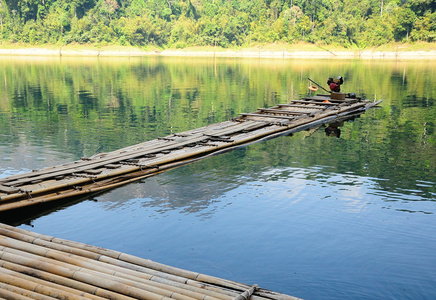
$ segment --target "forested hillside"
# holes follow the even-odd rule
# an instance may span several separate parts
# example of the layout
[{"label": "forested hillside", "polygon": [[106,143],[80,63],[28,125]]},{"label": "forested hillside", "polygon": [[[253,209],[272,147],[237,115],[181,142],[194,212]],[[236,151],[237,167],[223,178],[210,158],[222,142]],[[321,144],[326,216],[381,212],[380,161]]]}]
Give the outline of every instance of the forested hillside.
[{"label": "forested hillside", "polygon": [[116,44],[123,45],[183,48],[187,46],[201,46],[214,45],[224,47],[245,47],[255,44],[280,42],[291,43],[304,42],[362,48],[394,42],[436,41],[436,1],[432,0],[0,0],[0,11],[1,41],[10,43],[47,44]]}]

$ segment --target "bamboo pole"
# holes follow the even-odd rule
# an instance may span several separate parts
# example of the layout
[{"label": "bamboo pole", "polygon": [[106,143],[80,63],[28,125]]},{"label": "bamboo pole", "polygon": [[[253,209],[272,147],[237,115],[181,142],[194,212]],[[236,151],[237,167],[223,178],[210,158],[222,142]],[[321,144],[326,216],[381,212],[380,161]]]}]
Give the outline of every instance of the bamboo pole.
[{"label": "bamboo pole", "polygon": [[[30,238],[26,237],[27,231],[7,225],[1,223],[0,227],[5,230],[13,229],[9,232],[16,231],[15,237],[21,237],[22,240],[32,240],[33,237],[40,239],[51,240],[52,242],[63,246],[67,245],[69,247],[94,253],[99,255],[99,259],[106,258],[106,262],[110,258],[117,259],[123,262],[129,263],[133,265],[145,267],[165,273],[172,274],[188,279],[192,279],[194,280],[202,274],[172,267],[130,255],[119,252],[88,245],[50,237],[37,234],[38,235],[30,235]],[[38,253],[46,253],[48,252],[30,248],[32,249],[29,250]],[[16,246],[20,245],[19,241],[17,241]],[[242,289],[246,287],[243,284]],[[4,242],[0,244],[4,245]]]},{"label": "bamboo pole", "polygon": [[27,292],[26,291],[21,289],[11,287],[6,284],[0,283],[0,297],[5,297],[2,299],[19,300],[35,300],[33,299],[35,298],[26,296],[23,294]]},{"label": "bamboo pole", "polygon": [[86,271],[78,267],[71,266],[69,269],[63,266],[58,262],[49,263],[47,260],[41,257],[35,257],[31,258],[31,255],[26,255],[22,253],[17,254],[13,253],[9,253],[1,251],[0,253],[1,259],[41,270],[47,271],[54,274],[66,277],[93,285],[97,287],[102,288],[128,296],[138,299],[160,300],[168,298],[167,297],[145,290],[119,282],[116,278],[111,278],[99,276],[97,272]]},{"label": "bamboo pole", "polygon": [[4,269],[0,269],[0,281],[8,286],[22,289],[27,290],[30,292],[35,292],[30,295],[35,299],[45,299],[60,298],[74,300],[85,300],[89,298],[62,290],[63,289],[58,289],[52,286],[46,286],[45,283],[41,284],[23,278],[19,276],[14,272],[9,271]]},{"label": "bamboo pole", "polygon": [[[0,205],[0,211],[12,209],[48,201],[52,201],[67,197],[74,195],[75,196],[87,193],[93,192],[112,187],[112,184],[105,187],[79,191],[74,191],[72,195],[61,193],[57,193],[56,196],[49,197],[45,196],[44,199],[39,201],[35,198],[33,198],[20,204],[12,204],[8,205],[6,204]],[[226,147],[230,149],[237,144],[241,144],[242,145],[248,143],[247,139],[242,139],[233,143],[227,143],[223,145],[219,146],[214,149],[206,149],[200,150],[194,153],[188,153],[187,155],[179,156],[172,156],[164,158],[157,158],[148,162],[150,165],[155,164],[163,164],[170,161],[185,159],[191,156],[197,155],[201,153],[206,153],[212,151],[212,150],[219,154],[219,150]],[[299,121],[296,126],[292,124],[295,128],[299,128],[309,122],[310,127],[322,122],[326,122],[330,120],[329,116],[337,114],[337,115],[341,115],[345,112],[352,109],[355,110],[359,107],[364,106],[369,104],[360,102],[351,107],[347,107],[339,112],[329,112],[324,114],[320,117],[314,119],[314,118],[309,119],[305,118]],[[273,129],[273,126],[269,126],[268,130],[259,130],[259,134],[249,137],[252,139],[259,139],[266,135],[274,136],[277,131],[285,131],[289,132],[289,128],[278,127],[279,129]],[[114,176],[124,175],[128,170],[123,170],[121,171],[113,172],[110,174],[105,174],[101,176],[97,176],[93,181]],[[90,182],[89,178],[84,180],[79,180],[75,182],[62,185],[58,188],[81,184],[84,182]],[[142,166],[140,167],[133,167],[128,171],[134,172],[140,170]],[[142,171],[152,174],[154,169],[150,169],[147,171]],[[142,167],[148,167],[146,164]],[[123,183],[113,185],[117,186]],[[141,178],[147,177],[146,175]],[[188,161],[183,163],[190,162]],[[44,191],[42,190],[38,192]]]},{"label": "bamboo pole", "polygon": [[[95,164],[96,160],[83,160],[79,161],[74,161],[74,162],[58,166],[46,168],[33,172],[14,175],[1,179],[0,182],[4,182],[10,184],[12,182],[18,184],[20,179],[23,180],[29,179],[33,180],[37,179],[39,175],[51,174],[58,169],[62,170],[77,169],[81,167],[88,166],[92,166]],[[154,150],[158,149],[163,146],[168,146],[168,144],[161,140],[160,140],[158,145],[147,149],[148,150]],[[97,160],[100,164],[102,162],[106,163],[108,156],[104,156]],[[119,151],[122,152],[118,155],[115,155],[115,158],[119,156],[122,158],[125,157],[122,155],[124,151]],[[113,159],[114,157],[109,156],[110,159]],[[154,139],[153,142],[157,142]],[[16,180],[15,182],[12,180]]]},{"label": "bamboo pole", "polygon": [[[112,172],[108,174],[105,174],[101,176],[97,176],[96,179],[98,180],[112,176],[116,176],[122,174],[126,172],[135,171],[131,169],[124,170],[117,172]],[[80,179],[73,182],[69,182],[65,184],[66,186],[73,185],[77,185],[85,183],[91,181],[92,179],[87,178],[85,179]],[[186,145],[186,143],[200,141],[204,140],[204,136],[202,136],[195,139],[189,139],[188,141],[177,145],[180,146]],[[227,132],[220,132],[217,134],[221,134],[226,133],[224,134],[239,132],[237,131],[244,128],[242,127],[236,130],[231,129],[230,133],[227,129],[223,129]],[[42,193],[54,189],[53,187],[46,189],[39,189],[33,193]],[[2,200],[6,200],[14,196],[11,195],[2,197]],[[356,104],[348,106],[345,110],[355,108]],[[303,122],[311,122],[314,118],[307,120],[303,120]],[[326,116],[323,114],[318,114],[317,118]],[[143,152],[131,154],[135,156],[139,155]],[[131,156],[122,156],[122,159],[126,159]],[[298,122],[294,122],[293,126],[294,125],[298,125],[301,120]],[[356,105],[365,105],[365,103],[361,102]],[[216,134],[217,132],[212,133],[207,131],[207,134]],[[61,185],[54,188],[65,187]],[[35,178],[33,177],[30,179],[34,180]],[[231,125],[226,127],[232,127]],[[105,160],[105,165],[107,162]],[[57,174],[59,173],[55,173],[55,175]]]},{"label": "bamboo pole", "polygon": [[[212,300],[217,299],[232,299],[250,286],[167,266],[125,254],[119,252],[30,232],[4,224],[0,224],[0,237],[4,236],[0,241],[0,267],[9,269],[13,271],[37,276],[40,280],[48,280],[54,284],[61,284],[71,288],[76,288],[86,293],[92,293],[98,296],[106,296],[110,295],[111,299],[125,299],[113,297],[121,292],[125,295],[121,297],[136,295],[141,290],[161,298],[170,292],[170,297],[183,300],[194,299]],[[266,299],[259,295],[265,294],[267,298],[278,299],[284,296],[270,291],[264,292],[260,289],[257,296],[251,296],[255,300]],[[147,271],[148,267],[152,267],[150,275]],[[144,286],[151,281],[155,281],[149,286]],[[135,288],[131,294],[124,294],[132,292],[129,287]],[[281,299],[295,299],[289,296]],[[85,255],[80,257],[71,253]],[[106,270],[101,270],[102,266],[106,266]],[[160,289],[165,289],[163,296]],[[32,254],[23,250],[39,254]],[[40,283],[37,279],[32,281]]]},{"label": "bamboo pole", "polygon": [[[81,282],[61,276],[48,272],[43,271],[13,263],[9,262],[2,262],[1,267],[2,268],[17,272],[17,273],[22,274],[30,274],[35,277],[31,277],[34,281],[43,284],[50,286],[55,286],[61,289],[71,292],[77,293],[89,299],[93,299],[97,300],[102,299],[127,300],[134,300],[134,298],[129,297],[116,293],[93,286],[86,283]],[[20,275],[25,276],[27,275]]]},{"label": "bamboo pole", "polygon": [[[55,170],[57,167],[52,167],[29,173],[15,175],[4,178],[0,181],[12,185],[18,185],[30,181],[44,179],[46,174],[53,177],[66,174],[67,169],[69,173],[74,172],[79,172],[86,169],[99,167],[108,164],[138,156],[139,155],[145,155],[153,152],[171,149],[182,146],[187,143],[193,143],[201,141],[207,133],[202,134],[198,134],[191,136],[188,140],[176,141],[169,143],[165,143],[153,144],[153,147],[149,147],[138,152],[135,152],[126,156],[125,152],[129,150],[120,150],[109,153],[103,156],[101,154],[99,159],[83,161],[77,161],[72,163],[59,166],[59,171]],[[245,126],[242,125],[241,128],[236,129],[236,132],[243,130]],[[136,147],[132,149],[139,149],[142,147]],[[169,139],[174,136],[168,136]]]},{"label": "bamboo pole", "polygon": [[[161,295],[183,300],[196,299],[204,299],[204,293],[200,293],[193,288],[184,289],[174,284],[168,285],[164,283],[156,281],[150,281],[152,276],[147,274],[94,260],[89,259],[85,257],[79,257],[75,255],[68,255],[56,250],[48,250],[43,247],[7,238],[0,239],[0,245],[12,249],[6,249],[2,250],[17,254],[17,250],[25,252],[19,254],[26,257],[33,258],[37,255],[42,256],[39,260],[49,263],[55,260],[57,265],[74,270],[80,271],[76,267],[82,268],[80,274],[89,272],[93,275],[111,280],[113,276],[117,276],[117,281],[125,284],[130,285]],[[218,298],[208,297],[212,300],[218,300]],[[219,299],[229,299],[226,297],[220,297]],[[80,273],[75,272],[76,276]]]}]

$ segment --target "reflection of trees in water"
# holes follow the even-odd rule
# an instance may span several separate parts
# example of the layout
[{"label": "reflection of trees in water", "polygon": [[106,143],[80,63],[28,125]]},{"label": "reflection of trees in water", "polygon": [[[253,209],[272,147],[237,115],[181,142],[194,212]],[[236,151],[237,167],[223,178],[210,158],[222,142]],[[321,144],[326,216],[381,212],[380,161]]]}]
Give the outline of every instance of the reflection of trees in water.
[{"label": "reflection of trees in water", "polygon": [[[181,170],[192,170],[184,183],[175,178],[165,183],[163,191],[152,191],[153,198],[162,199],[162,205],[182,206],[193,198],[216,199],[222,194],[218,191],[235,188],[244,177],[259,176],[265,168],[297,167],[310,168],[321,166],[328,172],[343,174],[349,173],[383,179],[378,183],[384,191],[412,191],[416,189],[427,199],[435,196],[435,187],[416,187],[418,181],[435,183],[436,155],[435,107],[436,90],[428,87],[435,86],[434,62],[394,62],[338,61],[334,63],[324,61],[175,58],[146,58],[134,59],[49,59],[42,61],[19,59],[4,59],[0,82],[4,83],[0,89],[0,138],[8,156],[26,149],[45,153],[26,153],[33,157],[45,157],[44,166],[55,165],[57,159],[63,161],[72,154],[75,158],[113,150],[175,132],[179,132],[232,118],[241,112],[247,112],[300,97],[306,93],[308,76],[321,83],[330,76],[340,75],[344,77],[343,91],[364,94],[371,99],[383,99],[382,109],[368,111],[359,121],[344,123],[339,139],[326,138],[325,132],[319,131],[310,135],[300,133],[291,138],[280,138],[254,145],[181,168]],[[209,174],[204,178],[194,178],[198,174]],[[194,171],[201,166],[209,171]],[[167,174],[155,178],[168,178]],[[190,190],[198,190],[191,196]],[[175,169],[172,174],[181,174]]]},{"label": "reflection of trees in water", "polygon": [[[185,213],[200,213],[203,217],[213,213],[216,207],[214,202],[220,202],[225,194],[249,182],[287,181],[292,178],[333,186],[342,186],[346,189],[352,186],[361,186],[365,181],[373,189],[372,193],[382,200],[388,202],[421,201],[434,201],[436,193],[436,177],[433,170],[426,168],[425,160],[436,160],[431,152],[426,152],[428,145],[414,145],[423,156],[416,161],[402,157],[403,147],[399,146],[405,142],[404,138],[391,141],[398,143],[394,145],[387,143],[379,144],[377,135],[385,129],[379,126],[373,126],[375,112],[370,113],[352,122],[345,122],[341,128],[344,133],[339,139],[326,137],[324,129],[299,132],[292,136],[286,136],[258,143],[172,170],[162,174],[111,192],[108,196],[103,197],[101,201],[112,202],[111,207],[118,207],[126,201],[136,198],[135,203],[147,207],[158,207],[158,212],[164,213],[175,210]],[[397,160],[402,167],[392,166],[391,159]],[[341,180],[331,181],[332,176]],[[367,132],[367,128],[372,128],[372,133]],[[386,159],[387,152],[391,157]]]},{"label": "reflection of trees in water", "polygon": [[[254,144],[192,163],[137,182],[108,191],[94,197],[109,210],[117,209],[138,210],[142,207],[152,208],[151,214],[157,213],[164,216],[174,211],[185,214],[193,214],[206,218],[224,206],[238,200],[238,195],[244,199],[244,194],[229,196],[241,186],[258,182],[284,182],[291,183],[288,190],[293,191],[293,179],[305,182],[304,186],[317,186],[332,187],[331,191],[346,190],[353,187],[358,188],[364,184],[371,189],[367,191],[381,201],[386,201],[391,209],[406,210],[399,204],[411,201],[435,201],[436,189],[436,176],[433,169],[427,166],[435,163],[434,145],[422,143],[421,136],[415,139],[410,135],[404,135],[400,127],[387,135],[383,124],[373,119],[382,111],[371,110],[352,122],[346,122],[340,127],[343,133],[339,139],[325,136],[324,127],[315,128],[289,136],[285,136]],[[392,135],[392,139],[380,144],[380,135],[384,137]],[[409,208],[408,211],[428,213],[424,210],[415,209],[416,205]],[[396,161],[398,166],[391,162]]]},{"label": "reflection of trees in water", "polygon": [[[138,205],[142,207],[158,207],[157,211],[163,214],[170,211],[177,210],[183,213],[199,213],[205,217],[214,211],[214,202],[220,202],[220,198],[228,192],[251,180],[255,180],[259,175],[259,170],[247,173],[245,168],[242,166],[244,159],[242,157],[242,164],[235,164],[234,157],[239,155],[226,154],[222,154],[223,158],[216,156],[157,175],[112,191],[98,198],[99,201],[110,203],[109,206],[111,209],[125,206],[126,202],[133,201],[135,206]],[[231,164],[226,166],[222,164]]]}]

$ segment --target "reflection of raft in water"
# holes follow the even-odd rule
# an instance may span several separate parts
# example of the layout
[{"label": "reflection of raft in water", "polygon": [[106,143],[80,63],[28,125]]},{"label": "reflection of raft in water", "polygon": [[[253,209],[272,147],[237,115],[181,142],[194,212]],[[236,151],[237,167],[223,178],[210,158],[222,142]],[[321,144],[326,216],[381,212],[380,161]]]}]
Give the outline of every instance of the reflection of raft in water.
[{"label": "reflection of raft in water", "polygon": [[281,135],[299,131],[362,112],[379,103],[361,99],[356,97],[348,98],[342,95],[320,95],[292,101],[287,104],[281,104],[271,108],[262,108],[252,113],[244,113],[235,119],[149,141],[108,153],[99,154],[70,163],[22,174],[15,175],[0,179],[0,212],[77,196],[103,190],[156,174],[167,169],[253,142]]}]

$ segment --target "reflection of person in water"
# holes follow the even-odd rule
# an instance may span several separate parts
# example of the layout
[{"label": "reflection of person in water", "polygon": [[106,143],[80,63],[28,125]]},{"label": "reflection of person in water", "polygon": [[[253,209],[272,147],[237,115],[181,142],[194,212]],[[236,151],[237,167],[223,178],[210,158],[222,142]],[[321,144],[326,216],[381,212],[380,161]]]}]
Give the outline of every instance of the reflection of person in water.
[{"label": "reflection of person in water", "polygon": [[327,136],[335,137],[340,138],[341,130],[338,128],[341,126],[343,126],[343,122],[338,122],[330,124],[325,128],[325,132]]}]

